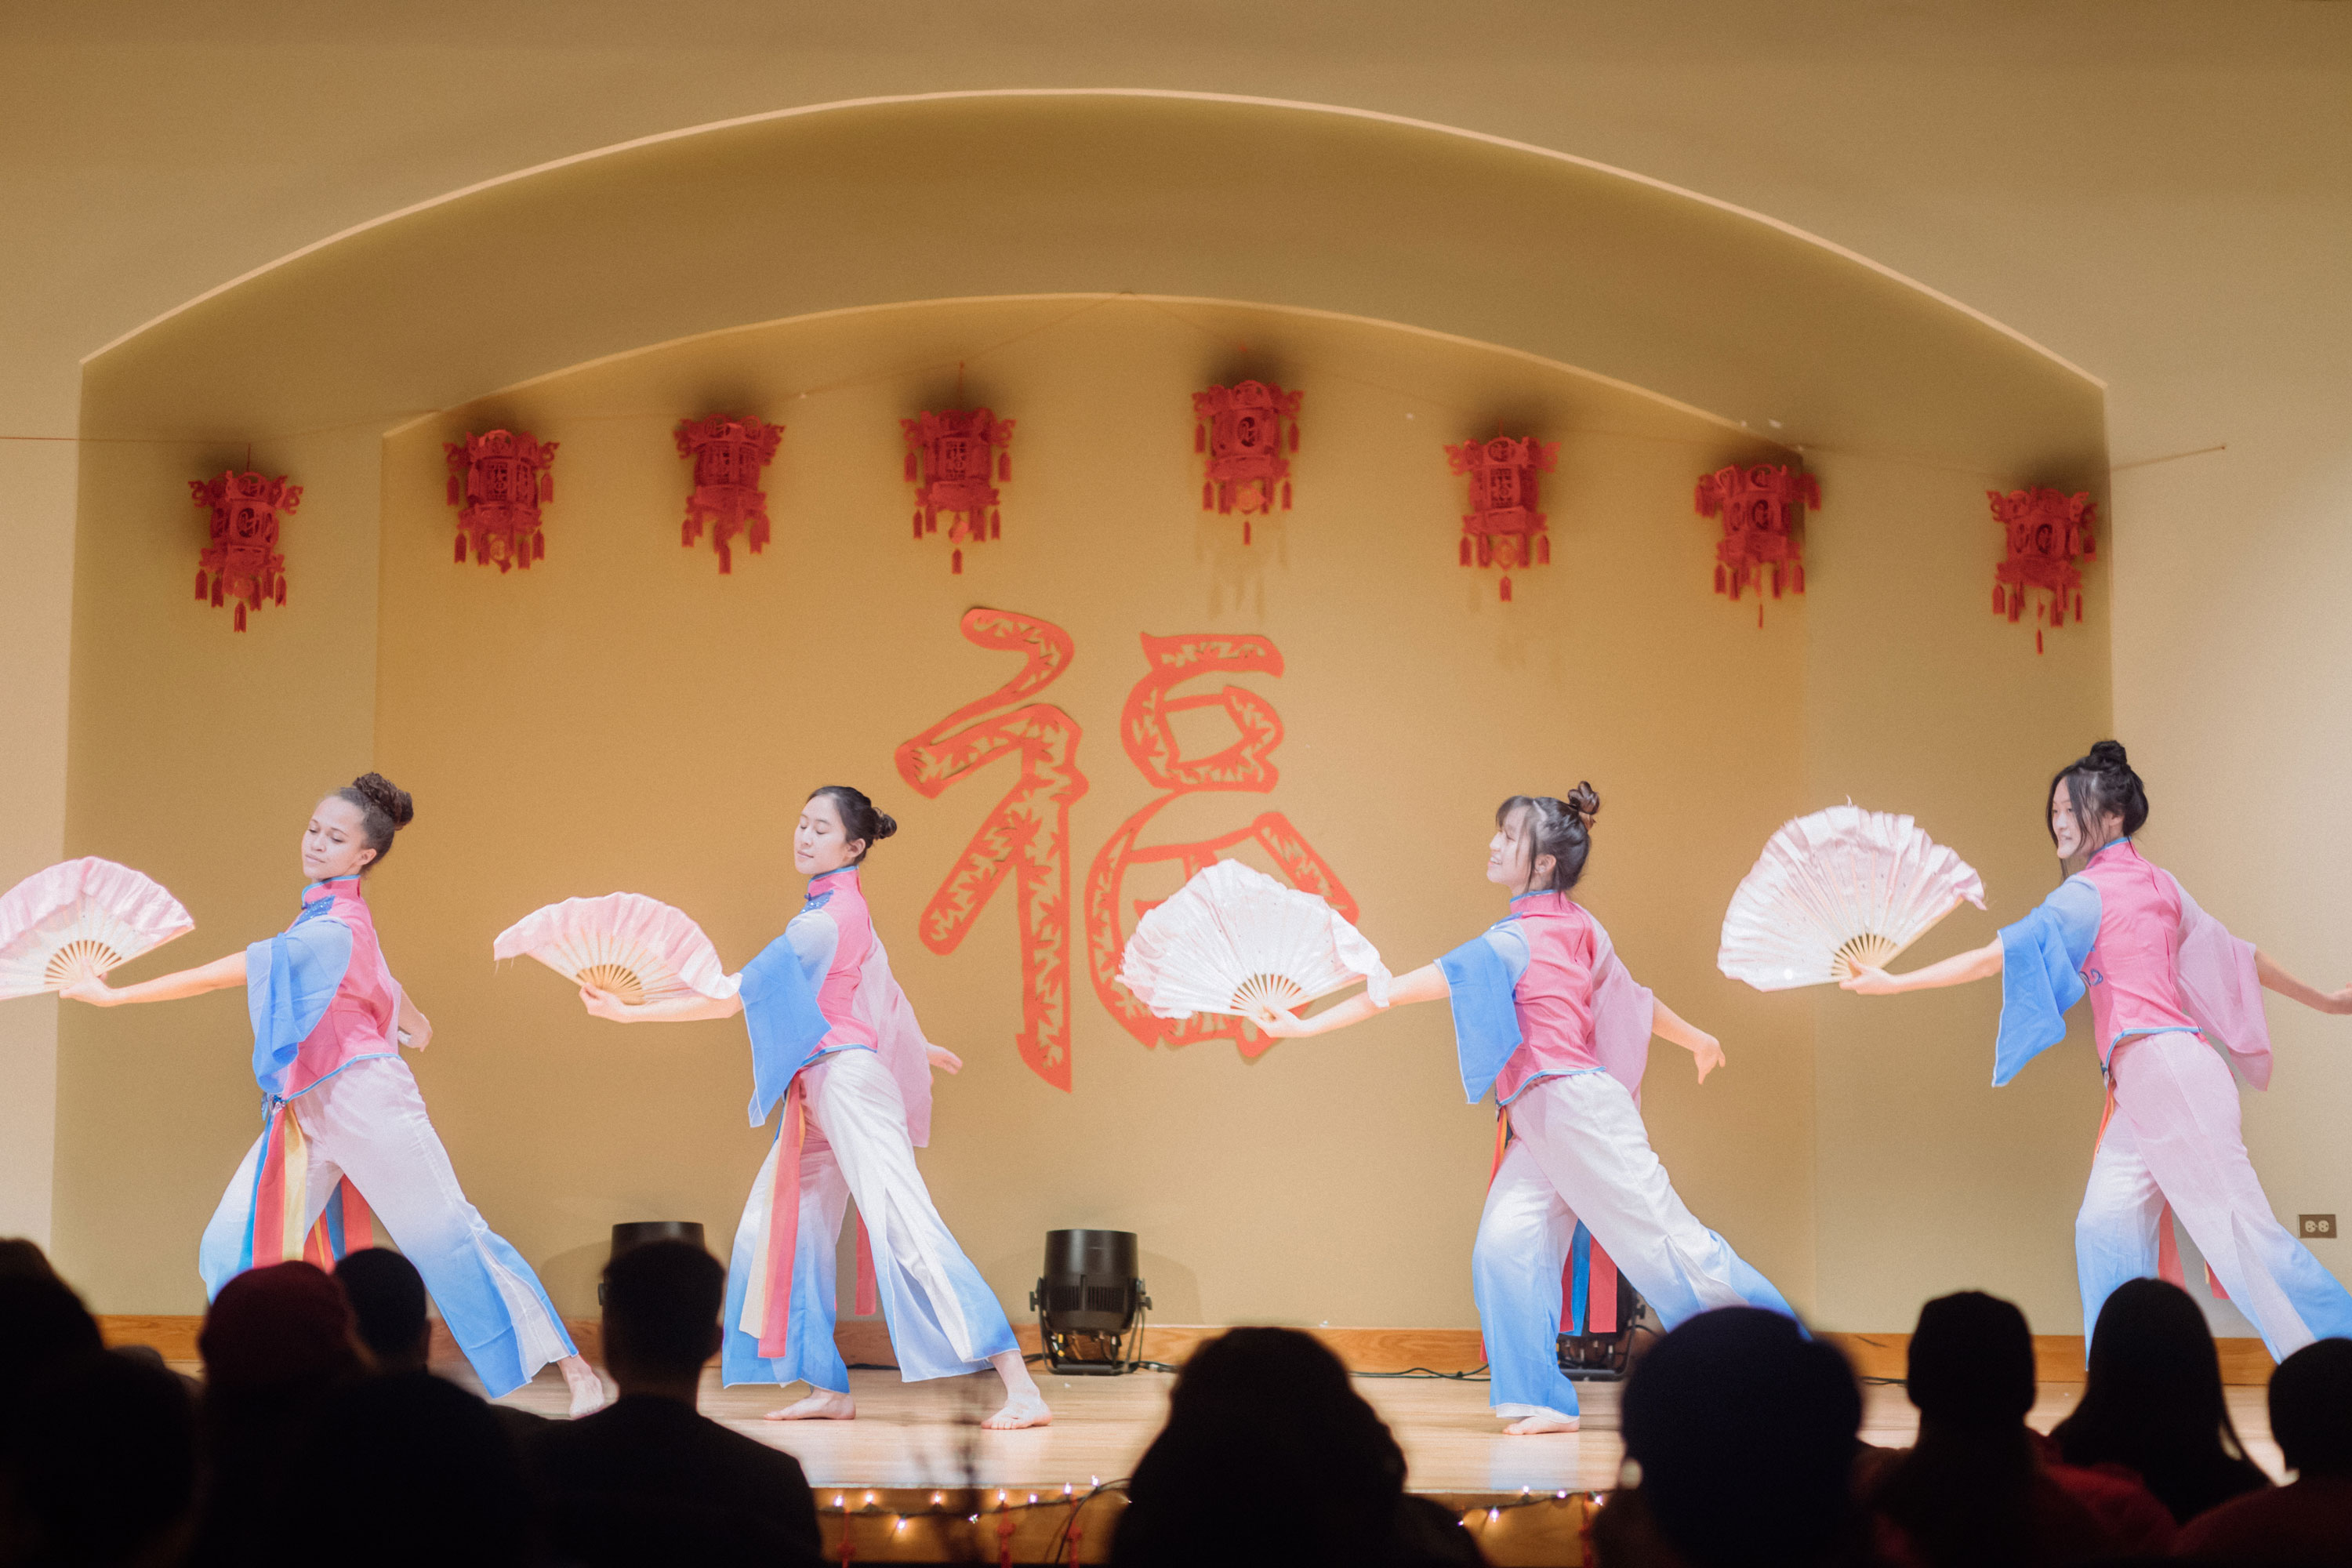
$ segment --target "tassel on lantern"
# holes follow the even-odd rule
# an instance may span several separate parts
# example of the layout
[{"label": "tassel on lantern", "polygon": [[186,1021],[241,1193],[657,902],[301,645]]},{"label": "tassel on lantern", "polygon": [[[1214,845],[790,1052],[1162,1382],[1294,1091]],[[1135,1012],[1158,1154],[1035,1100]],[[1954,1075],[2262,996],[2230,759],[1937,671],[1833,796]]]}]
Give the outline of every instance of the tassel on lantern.
[{"label": "tassel on lantern", "polygon": [[998,482],[1009,482],[1011,478],[1009,452],[999,453],[998,467]]},{"label": "tassel on lantern", "polygon": [[1537,564],[1549,564],[1550,556],[1549,534],[1539,534],[1537,539],[1536,552]]},{"label": "tassel on lantern", "polygon": [[1760,595],[1757,606],[1757,622],[1758,629],[1761,630],[1764,626],[1764,605]]},{"label": "tassel on lantern", "polygon": [[1213,485],[1204,480],[1202,495],[1202,508],[1206,511],[1213,507]]},{"label": "tassel on lantern", "polygon": [[2074,597],[2074,620],[2078,624],[2082,621],[2084,614],[2084,607],[2082,595],[2078,593]]},{"label": "tassel on lantern", "polygon": [[1292,489],[1291,482],[1286,479],[1283,482],[1282,494],[1282,509],[1287,510],[1292,509]]},{"label": "tassel on lantern", "polygon": [[1776,599],[1781,597],[1783,582],[1780,567],[1776,565],[1772,570],[1770,577],[1770,585],[1772,596]]},{"label": "tassel on lantern", "polygon": [[951,574],[961,574],[962,571],[962,552],[959,549],[951,552]]},{"label": "tassel on lantern", "polygon": [[532,538],[531,559],[540,560],[544,558],[544,535],[535,533]]},{"label": "tassel on lantern", "polygon": [[904,457],[904,479],[906,482],[914,482],[917,477],[917,456],[910,448]]},{"label": "tassel on lantern", "polygon": [[551,502],[554,498],[554,489],[551,469],[543,469],[540,476],[540,498],[542,503]]},{"label": "tassel on lantern", "polygon": [[922,515],[918,511],[913,517],[912,529],[914,541],[919,542],[924,537],[924,527]]},{"label": "tassel on lantern", "polygon": [[1805,583],[1804,569],[1801,561],[1793,567],[1793,591],[1801,595],[1805,591]]},{"label": "tassel on lantern", "polygon": [[457,476],[453,473],[448,478],[446,483],[446,503],[451,506],[458,506],[460,500],[459,480]]},{"label": "tassel on lantern", "polygon": [[455,563],[460,564],[465,563],[467,557],[467,540],[461,532],[455,541]]},{"label": "tassel on lantern", "polygon": [[1250,519],[1245,516],[1244,529],[1244,542],[1245,546],[1251,545],[1253,540],[1252,524]]},{"label": "tassel on lantern", "polygon": [[276,582],[275,603],[281,607],[287,603],[287,585],[285,578],[281,577]]},{"label": "tassel on lantern", "polygon": [[196,574],[194,596],[200,603],[207,597],[207,573],[201,567]]},{"label": "tassel on lantern", "polygon": [[2011,593],[2009,603],[2008,620],[2014,625],[2021,620],[2024,600],[2021,589]]},{"label": "tassel on lantern", "polygon": [[1001,537],[1001,518],[998,512],[992,510],[990,515],[989,538],[993,540]]},{"label": "tassel on lantern", "polygon": [[2038,656],[2043,652],[2043,638],[2042,631],[2037,628],[2036,637],[2036,650]]},{"label": "tassel on lantern", "polygon": [[717,548],[719,560],[719,569],[722,574],[731,574],[731,553],[726,541],[717,541]]},{"label": "tassel on lantern", "polygon": [[241,599],[235,608],[234,629],[242,634],[247,628],[247,605]]},{"label": "tassel on lantern", "polygon": [[1195,431],[1195,454],[1204,453],[1206,449],[1206,427],[1196,423]]},{"label": "tassel on lantern", "polygon": [[1512,602],[1513,595],[1511,580],[1508,576],[1505,576],[1500,579],[1500,599],[1504,604]]},{"label": "tassel on lantern", "polygon": [[1997,582],[1993,588],[1993,609],[1996,616],[2004,613],[2006,605],[2006,595],[2003,587]]}]

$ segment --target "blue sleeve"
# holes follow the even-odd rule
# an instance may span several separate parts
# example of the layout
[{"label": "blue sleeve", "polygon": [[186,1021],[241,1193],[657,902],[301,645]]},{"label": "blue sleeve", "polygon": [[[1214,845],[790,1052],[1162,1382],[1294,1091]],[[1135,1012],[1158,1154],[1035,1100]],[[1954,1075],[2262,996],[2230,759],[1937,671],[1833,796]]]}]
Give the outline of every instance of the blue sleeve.
[{"label": "blue sleeve", "polygon": [[1516,979],[1503,952],[1483,934],[1440,958],[1437,963],[1448,983],[1461,1076],[1467,1100],[1474,1104],[1488,1093],[1504,1065],[1522,1041],[1513,994]]},{"label": "blue sleeve", "polygon": [[752,1126],[763,1125],[796,1074],[820,1045],[830,1028],[816,1003],[816,994],[789,932],[774,940],[741,971],[740,991],[752,1048],[754,1089],[748,1111]]},{"label": "blue sleeve", "polygon": [[2028,916],[2000,931],[2003,957],[2002,1005],[1992,1083],[1997,1087],[2006,1084],[2035,1056],[2063,1039],[2066,1031],[2064,1013],[2082,999],[2086,990],[2079,972],[2096,939],[2102,904],[2095,888],[2085,879],[2070,877]]},{"label": "blue sleeve", "polygon": [[283,1087],[285,1071],[293,1062],[302,1041],[318,1026],[346,973],[352,951],[352,932],[340,921],[328,917],[301,921],[284,933],[250,945],[247,951],[247,984],[249,1016],[254,1035],[253,1068],[257,1081],[265,1091],[276,1095]]}]

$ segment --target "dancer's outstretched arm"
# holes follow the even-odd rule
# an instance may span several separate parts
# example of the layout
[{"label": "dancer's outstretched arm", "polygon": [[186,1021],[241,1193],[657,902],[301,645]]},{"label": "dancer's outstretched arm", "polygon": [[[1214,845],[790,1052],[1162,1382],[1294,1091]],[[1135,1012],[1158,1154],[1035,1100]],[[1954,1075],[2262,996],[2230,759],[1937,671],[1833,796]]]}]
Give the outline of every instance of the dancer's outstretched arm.
[{"label": "dancer's outstretched arm", "polygon": [[589,985],[581,986],[580,996],[588,1012],[593,1016],[622,1023],[688,1021],[733,1017],[743,1011],[740,994],[719,998],[698,995],[655,1003],[629,1004],[622,1001],[617,995]]},{"label": "dancer's outstretched arm", "polygon": [[2352,1014],[2352,986],[2331,992],[2320,991],[2288,973],[2266,954],[2257,949],[2255,955],[2257,978],[2262,985],[2325,1014],[2340,1015]]},{"label": "dancer's outstretched arm", "polygon": [[[1365,991],[1304,1020],[1290,1012],[1263,1007],[1248,1020],[1269,1037],[1282,1038],[1312,1037],[1349,1026],[1387,1010]],[[1431,963],[1391,980],[1388,1006],[1438,1000],[1451,995],[1450,986],[1438,964]]]},{"label": "dancer's outstretched arm", "polygon": [[61,997],[103,1007],[182,999],[220,989],[245,985],[247,979],[247,954],[240,951],[205,965],[177,972],[120,988],[109,986],[102,978],[92,978],[59,992]]},{"label": "dancer's outstretched arm", "polygon": [[1877,968],[1863,967],[1840,984],[1841,988],[1862,994],[1881,995],[1966,984],[2000,974],[2003,967],[2003,947],[1999,938],[1980,948],[1897,975]]},{"label": "dancer's outstretched arm", "polygon": [[1717,1038],[1683,1019],[1664,1003],[1653,997],[1653,1034],[1691,1052],[1695,1059],[1697,1079],[1702,1084],[1711,1071],[1726,1063],[1725,1054]]}]

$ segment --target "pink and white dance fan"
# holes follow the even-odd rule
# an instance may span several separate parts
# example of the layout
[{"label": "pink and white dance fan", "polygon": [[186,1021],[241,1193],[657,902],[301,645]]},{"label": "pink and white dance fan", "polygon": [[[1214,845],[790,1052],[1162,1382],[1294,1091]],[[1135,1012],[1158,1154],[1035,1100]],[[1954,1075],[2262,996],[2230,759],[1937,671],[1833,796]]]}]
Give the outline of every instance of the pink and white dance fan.
[{"label": "pink and white dance fan", "polygon": [[1248,1016],[1261,1005],[1286,1011],[1361,979],[1384,1004],[1391,977],[1372,945],[1319,896],[1292,888],[1234,860],[1222,859],[1201,870],[1169,899],[1146,912],[1125,947],[1118,979],[1158,1016],[1182,1019],[1198,1012]]},{"label": "pink and white dance fan", "polygon": [[1984,908],[1983,884],[1976,872],[1948,847],[1936,843],[1907,816],[1869,812],[1847,804],[1790,821],[1772,835],[1755,866],[1737,889],[1725,917],[1717,966],[1726,974],[1766,992],[1841,981],[1861,967],[1883,967],[1964,900]]},{"label": "pink and white dance fan", "polygon": [[103,974],[125,962],[192,931],[194,923],[184,907],[162,886],[130,868],[93,857],[58,864],[28,877],[0,898],[0,1000],[61,989]]},{"label": "pink and white dance fan", "polygon": [[492,947],[496,960],[531,956],[573,982],[605,991],[632,1005],[698,995],[721,999],[736,994],[739,979],[725,973],[714,947],[695,921],[678,910],[641,894],[615,893],[602,897],[572,899],[540,909],[499,934]]}]

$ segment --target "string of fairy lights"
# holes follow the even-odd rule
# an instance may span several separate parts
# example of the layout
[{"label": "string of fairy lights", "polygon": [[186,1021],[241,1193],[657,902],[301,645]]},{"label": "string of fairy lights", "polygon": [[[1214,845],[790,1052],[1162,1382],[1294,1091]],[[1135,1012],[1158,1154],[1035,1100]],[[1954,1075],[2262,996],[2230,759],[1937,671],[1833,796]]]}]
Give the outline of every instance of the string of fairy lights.
[{"label": "string of fairy lights", "polygon": [[[1014,1541],[1024,1517],[1066,1510],[1066,1517],[1053,1536],[1052,1568],[1080,1568],[1087,1508],[1102,1498],[1125,1495],[1132,1478],[1108,1480],[1090,1476],[1088,1489],[1080,1494],[1074,1482],[1065,1482],[1058,1493],[1007,1488],[982,1488],[979,1510],[961,1515],[965,1524],[975,1529],[992,1519],[998,1568],[1013,1568]],[[911,1510],[885,1501],[883,1489],[834,1489],[829,1512],[841,1522],[837,1562],[847,1566],[857,1555],[853,1521],[888,1519],[890,1539],[895,1542],[916,1521],[950,1522],[958,1514],[944,1490],[933,1490],[928,1507]],[[1537,1509],[1560,1510],[1580,1502],[1584,1511],[1580,1524],[1588,1531],[1592,1515],[1606,1504],[1607,1492],[1572,1489],[1539,1491],[1526,1486],[1516,1498],[1479,1504],[1458,1513],[1457,1523],[1484,1536],[1503,1527],[1508,1516]],[[993,1507],[984,1494],[993,1489]]]}]

